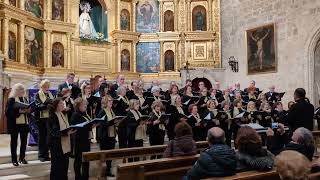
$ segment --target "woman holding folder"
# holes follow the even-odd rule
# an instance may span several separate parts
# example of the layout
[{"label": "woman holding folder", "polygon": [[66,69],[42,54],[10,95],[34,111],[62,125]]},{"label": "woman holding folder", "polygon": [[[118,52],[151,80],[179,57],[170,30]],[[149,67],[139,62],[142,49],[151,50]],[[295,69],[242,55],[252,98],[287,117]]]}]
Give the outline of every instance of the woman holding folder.
[{"label": "woman holding folder", "polygon": [[28,124],[29,118],[30,108],[21,108],[17,106],[17,103],[21,102],[22,103],[28,103],[28,100],[25,95],[25,88],[22,84],[18,83],[13,86],[11,92],[10,91],[6,112],[8,133],[10,134],[11,138],[10,144],[12,164],[15,166],[19,166],[17,159],[17,146],[18,136],[20,133],[20,153],[19,162],[23,164],[28,164],[28,163],[25,159],[25,155],[27,143],[27,139],[29,130]]},{"label": "woman holding folder", "polygon": [[[104,118],[105,122],[101,124],[101,125],[98,129],[98,133],[100,150],[110,150],[115,148],[115,147],[116,139],[115,141],[116,134],[116,130],[115,125],[110,125],[109,122],[111,120],[115,117],[115,114],[112,109],[113,103],[113,99],[111,96],[107,95],[101,99],[101,104],[102,108],[99,113],[98,112],[97,118]],[[106,161],[106,167],[107,167],[106,171],[106,175],[110,177],[114,177],[114,176],[111,171],[111,169],[112,161]]]},{"label": "woman holding folder", "polygon": [[68,180],[69,155],[71,151],[71,146],[70,135],[76,131],[72,130],[67,130],[69,127],[68,116],[63,113],[64,109],[65,109],[64,102],[62,98],[57,98],[53,100],[51,110],[48,121],[48,143],[51,154],[51,163],[50,180]]},{"label": "woman holding folder", "polygon": [[[87,125],[80,128],[79,127],[77,131],[75,134],[74,151],[75,159],[74,163],[75,179],[78,180],[88,180],[89,176],[89,162],[82,162],[82,156],[83,152],[88,152],[90,151],[90,147],[91,139],[93,138],[92,127],[91,125]],[[80,97],[75,100],[74,105],[75,112],[73,114],[71,118],[71,125],[75,125],[86,122],[91,121],[91,119],[87,113],[87,107],[88,103],[86,99]]]},{"label": "woman holding folder", "polygon": [[198,112],[198,108],[196,104],[192,104],[188,107],[190,115],[187,121],[188,124],[192,127],[193,133],[193,137],[195,141],[205,141],[206,139],[207,134],[206,127],[207,124],[205,123],[203,123],[203,121],[200,116]]}]

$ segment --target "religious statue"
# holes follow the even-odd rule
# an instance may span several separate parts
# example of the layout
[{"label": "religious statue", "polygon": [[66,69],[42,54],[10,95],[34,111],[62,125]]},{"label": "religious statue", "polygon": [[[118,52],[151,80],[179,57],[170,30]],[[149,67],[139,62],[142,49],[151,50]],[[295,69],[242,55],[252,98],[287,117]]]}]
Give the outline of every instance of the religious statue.
[{"label": "religious statue", "polygon": [[52,65],[53,67],[58,66],[59,66],[63,67],[64,63],[64,54],[63,50],[64,52],[63,45],[61,43],[57,42],[53,44],[52,51]]},{"label": "religious statue", "polygon": [[198,11],[196,15],[196,30],[200,30],[200,31],[204,30],[204,24],[205,26],[204,21],[204,15],[200,12],[202,11]]},{"label": "religious statue", "polygon": [[174,52],[170,50],[168,51],[166,51],[165,56],[165,71],[174,71]]},{"label": "religious statue", "polygon": [[129,30],[129,25],[130,27],[129,22],[130,24],[129,19],[129,13],[128,11],[124,9],[124,10],[121,11],[120,20],[121,31],[122,30]]},{"label": "religious statue", "polygon": [[63,21],[63,11],[64,9],[63,0],[53,0],[52,5],[52,19],[55,20],[59,20]]},{"label": "religious statue", "polygon": [[10,60],[16,60],[16,40],[15,36],[13,32],[9,32],[9,43],[8,56]]},{"label": "religious statue", "polygon": [[171,11],[166,11],[164,14],[164,29],[165,33],[167,31],[174,31],[174,19],[173,12]]},{"label": "religious statue", "polygon": [[9,4],[15,6],[16,6],[16,0],[9,0]]},{"label": "religious statue", "polygon": [[255,57],[258,61],[259,63],[259,67],[261,71],[263,68],[263,62],[265,54],[264,52],[263,45],[264,47],[264,42],[263,42],[265,38],[269,35],[270,31],[270,29],[268,29],[265,33],[264,35],[260,35],[260,33],[255,33],[255,34],[254,36],[252,32],[250,35],[250,36],[254,42],[256,42],[257,49],[255,53]]},{"label": "religious statue", "polygon": [[80,8],[82,12],[80,16],[80,37],[83,38],[94,39],[97,37],[97,33],[93,24],[89,13],[91,9],[91,7],[89,3],[87,2],[83,2],[80,4]]},{"label": "religious statue", "polygon": [[144,4],[141,5],[139,12],[143,18],[143,21],[145,26],[150,24],[151,22],[152,16],[153,18],[154,9],[152,5],[150,4],[149,0],[146,0]]},{"label": "religious statue", "polygon": [[37,17],[39,18],[42,17],[43,9],[42,10],[43,0],[26,0],[25,3],[25,10],[26,10],[32,13]]},{"label": "religious statue", "polygon": [[121,71],[130,71],[130,54],[128,50],[123,50],[121,54]]}]

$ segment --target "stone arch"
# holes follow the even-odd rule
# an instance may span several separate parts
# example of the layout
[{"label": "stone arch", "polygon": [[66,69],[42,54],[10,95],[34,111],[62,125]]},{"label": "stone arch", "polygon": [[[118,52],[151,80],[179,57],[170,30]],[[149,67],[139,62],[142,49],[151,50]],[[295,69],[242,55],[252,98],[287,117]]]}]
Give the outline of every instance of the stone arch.
[{"label": "stone arch", "polygon": [[165,10],[164,17],[164,32],[170,31],[174,31],[174,15],[173,11],[169,10],[167,10],[166,12]]},{"label": "stone arch", "polygon": [[202,31],[206,31],[207,29],[207,11],[205,7],[201,5],[198,5],[194,7],[192,11],[192,30],[195,31],[199,30]]}]

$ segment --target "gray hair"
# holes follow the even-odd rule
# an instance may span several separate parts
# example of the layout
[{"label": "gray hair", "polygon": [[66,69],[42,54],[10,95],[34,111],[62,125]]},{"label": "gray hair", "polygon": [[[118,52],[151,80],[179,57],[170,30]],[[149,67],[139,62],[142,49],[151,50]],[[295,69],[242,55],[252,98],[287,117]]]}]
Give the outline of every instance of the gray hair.
[{"label": "gray hair", "polygon": [[160,87],[156,86],[153,86],[151,90],[151,93],[155,93],[156,91],[160,91]]},{"label": "gray hair", "polygon": [[300,133],[300,136],[299,136],[297,141],[299,142],[296,142],[307,147],[313,146],[314,148],[314,139],[311,131],[303,127],[301,127],[297,129]]},{"label": "gray hair", "polygon": [[25,92],[26,89],[24,85],[20,83],[16,83],[18,84],[14,84],[12,88],[12,89],[9,94],[9,98],[13,98],[17,97],[17,91],[20,90],[24,90]]},{"label": "gray hair", "polygon": [[117,95],[119,95],[122,91],[126,91],[126,87],[122,86],[119,86],[117,90],[116,91]]},{"label": "gray hair", "polygon": [[[208,141],[211,145],[216,144],[224,144],[225,142],[225,132],[220,128],[216,129],[215,130],[215,131],[211,129],[207,132],[207,137]],[[217,130],[219,130],[222,132],[217,132]]]}]

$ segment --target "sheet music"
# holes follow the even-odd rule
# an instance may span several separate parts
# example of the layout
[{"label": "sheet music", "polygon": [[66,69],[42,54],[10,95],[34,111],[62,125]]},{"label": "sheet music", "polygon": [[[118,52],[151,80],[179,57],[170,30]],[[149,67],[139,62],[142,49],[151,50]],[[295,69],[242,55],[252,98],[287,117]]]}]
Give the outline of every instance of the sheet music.
[{"label": "sheet music", "polygon": [[207,113],[209,114],[203,119],[207,120],[211,120],[211,113]]}]

